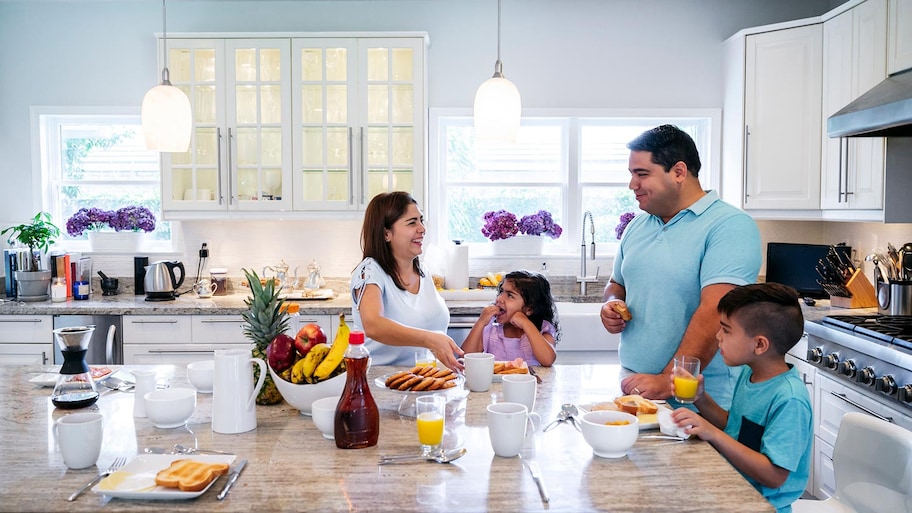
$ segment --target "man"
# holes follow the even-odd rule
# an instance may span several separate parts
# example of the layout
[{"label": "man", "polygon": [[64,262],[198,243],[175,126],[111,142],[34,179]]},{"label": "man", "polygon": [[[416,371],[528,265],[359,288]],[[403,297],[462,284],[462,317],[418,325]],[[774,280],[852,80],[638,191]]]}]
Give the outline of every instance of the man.
[{"label": "man", "polygon": [[[619,362],[632,373],[622,379],[621,388],[624,394],[639,394],[652,399],[668,399],[672,396],[671,375],[674,355],[696,356],[701,359],[706,389],[724,409],[730,406],[733,383],[741,368],[728,368],[717,353],[718,345],[715,336],[721,323],[717,307],[720,298],[734,287],[756,282],[762,256],[757,225],[747,213],[722,201],[716,192],[702,190],[698,177],[701,165],[698,152],[691,137],[675,126],[663,125],[645,132],[628,144],[630,186],[643,212],[630,222],[623,235],[610,279],[604,293],[605,304],[601,310],[601,322],[610,333],[620,333]],[[625,322],[613,307],[615,303],[625,304],[633,318]]]}]

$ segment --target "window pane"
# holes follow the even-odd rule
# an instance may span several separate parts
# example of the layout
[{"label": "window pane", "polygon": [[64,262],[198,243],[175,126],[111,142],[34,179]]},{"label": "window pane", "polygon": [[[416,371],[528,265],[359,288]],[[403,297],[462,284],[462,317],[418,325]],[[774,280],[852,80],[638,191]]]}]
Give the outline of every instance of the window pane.
[{"label": "window pane", "polygon": [[474,129],[470,126],[447,127],[447,168],[446,173],[448,183],[485,182],[527,183],[532,182],[562,182],[564,164],[563,128],[559,126],[535,126],[521,127],[516,144],[510,145],[476,145],[474,139]]},{"label": "window pane", "polygon": [[488,240],[480,233],[483,223],[483,215],[488,211],[505,209],[515,214],[518,219],[525,215],[533,214],[543,209],[552,213],[554,221],[562,226],[561,211],[561,192],[559,187],[526,187],[520,186],[507,188],[483,186],[452,186],[447,188],[447,199],[448,239],[462,239],[468,242],[484,242]]},{"label": "window pane", "polygon": [[626,186],[598,187],[585,187],[582,192],[582,206],[583,212],[588,211],[592,212],[597,241],[608,242],[617,240],[615,229],[619,222],[620,215],[627,212],[641,213],[633,194]]}]

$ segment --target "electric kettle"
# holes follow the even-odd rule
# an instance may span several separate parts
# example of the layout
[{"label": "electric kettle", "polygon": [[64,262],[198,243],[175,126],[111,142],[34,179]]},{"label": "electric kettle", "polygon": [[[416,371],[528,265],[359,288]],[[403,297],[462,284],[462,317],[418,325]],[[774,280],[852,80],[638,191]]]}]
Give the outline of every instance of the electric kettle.
[{"label": "electric kettle", "polygon": [[[154,262],[145,268],[144,287],[147,301],[161,301],[172,300],[177,297],[176,290],[183,283],[185,276],[185,271],[183,263],[178,261],[168,261],[163,260]],[[179,279],[175,275],[174,268],[179,268]]]}]

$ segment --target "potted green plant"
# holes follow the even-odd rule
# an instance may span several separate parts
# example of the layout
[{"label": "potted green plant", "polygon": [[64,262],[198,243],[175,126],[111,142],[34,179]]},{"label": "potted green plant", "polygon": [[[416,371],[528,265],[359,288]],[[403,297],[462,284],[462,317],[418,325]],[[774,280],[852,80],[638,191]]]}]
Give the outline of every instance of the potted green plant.
[{"label": "potted green plant", "polygon": [[41,269],[42,256],[61,234],[59,228],[53,224],[51,215],[45,212],[40,212],[32,218],[31,222],[9,227],[0,232],[0,236],[10,233],[7,242],[12,245],[16,242],[29,248],[28,269],[21,269],[16,271],[16,279],[19,286],[19,297],[35,297],[47,296],[51,279],[51,271]]}]

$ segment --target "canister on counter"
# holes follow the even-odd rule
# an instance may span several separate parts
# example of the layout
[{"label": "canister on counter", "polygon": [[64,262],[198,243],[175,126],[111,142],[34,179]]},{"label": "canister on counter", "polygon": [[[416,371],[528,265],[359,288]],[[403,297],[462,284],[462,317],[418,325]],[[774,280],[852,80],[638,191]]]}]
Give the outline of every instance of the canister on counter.
[{"label": "canister on counter", "polygon": [[228,269],[226,268],[210,268],[210,276],[213,283],[216,284],[216,288],[212,295],[219,296],[223,296],[228,294],[227,285],[228,287],[228,275],[227,277]]}]

